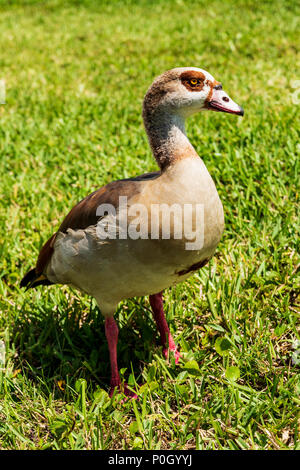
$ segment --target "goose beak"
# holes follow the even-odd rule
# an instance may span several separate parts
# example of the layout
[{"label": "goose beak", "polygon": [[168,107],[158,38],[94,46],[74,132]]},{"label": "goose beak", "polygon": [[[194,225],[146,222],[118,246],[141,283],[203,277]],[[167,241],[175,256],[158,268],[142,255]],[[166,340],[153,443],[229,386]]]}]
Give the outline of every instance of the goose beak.
[{"label": "goose beak", "polygon": [[214,86],[213,91],[211,98],[207,103],[206,107],[211,110],[220,112],[224,112],[237,115],[242,116],[244,115],[244,111],[242,107],[241,107],[230,98],[223,90],[221,84],[217,84],[219,85]]}]

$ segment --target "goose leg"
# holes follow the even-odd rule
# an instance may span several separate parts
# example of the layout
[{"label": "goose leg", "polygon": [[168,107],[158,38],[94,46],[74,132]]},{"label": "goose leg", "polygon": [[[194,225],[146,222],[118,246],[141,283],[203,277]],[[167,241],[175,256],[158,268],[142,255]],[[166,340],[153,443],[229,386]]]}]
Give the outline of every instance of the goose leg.
[{"label": "goose leg", "polygon": [[117,352],[118,332],[119,332],[117,324],[112,316],[105,319],[105,332],[108,344],[110,359],[111,370],[110,393],[110,397],[112,396],[116,387],[122,391],[125,395],[134,398],[138,396],[132,392],[128,389],[126,384],[124,384],[124,388],[122,387],[121,380],[119,374],[117,360]]},{"label": "goose leg", "polygon": [[161,339],[161,343],[163,346],[163,353],[167,359],[169,350],[173,352],[175,356],[175,361],[176,365],[179,362],[180,354],[177,349],[173,338],[171,334],[164,314],[163,305],[163,299],[162,292],[149,296],[150,304],[152,309],[155,322],[160,333]]}]

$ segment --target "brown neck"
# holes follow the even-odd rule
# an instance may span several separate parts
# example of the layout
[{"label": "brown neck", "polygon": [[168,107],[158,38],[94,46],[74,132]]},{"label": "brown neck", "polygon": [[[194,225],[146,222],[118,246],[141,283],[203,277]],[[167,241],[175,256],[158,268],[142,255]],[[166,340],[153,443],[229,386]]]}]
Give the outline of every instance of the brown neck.
[{"label": "brown neck", "polygon": [[148,110],[147,107],[144,107],[143,115],[145,127],[153,154],[156,159],[158,164],[162,171],[179,160],[190,157],[199,157],[186,135],[184,118],[179,115],[157,109],[158,110]]}]

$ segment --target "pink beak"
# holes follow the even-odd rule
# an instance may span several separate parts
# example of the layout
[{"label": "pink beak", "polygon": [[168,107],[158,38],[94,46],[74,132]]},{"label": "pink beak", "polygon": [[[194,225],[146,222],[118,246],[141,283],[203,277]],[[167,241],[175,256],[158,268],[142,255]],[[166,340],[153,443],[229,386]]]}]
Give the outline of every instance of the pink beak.
[{"label": "pink beak", "polygon": [[213,93],[211,99],[207,104],[207,109],[220,112],[224,112],[238,115],[243,116],[244,112],[243,108],[233,101],[223,90],[221,84],[217,84],[213,89]]}]

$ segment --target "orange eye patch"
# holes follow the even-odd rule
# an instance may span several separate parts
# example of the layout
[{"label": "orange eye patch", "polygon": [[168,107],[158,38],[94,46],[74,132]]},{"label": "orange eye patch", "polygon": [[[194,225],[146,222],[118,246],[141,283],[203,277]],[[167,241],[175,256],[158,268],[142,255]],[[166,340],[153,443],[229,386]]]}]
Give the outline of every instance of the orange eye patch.
[{"label": "orange eye patch", "polygon": [[181,77],[182,84],[190,91],[199,91],[203,88],[205,76],[201,72],[189,71],[182,73]]}]

